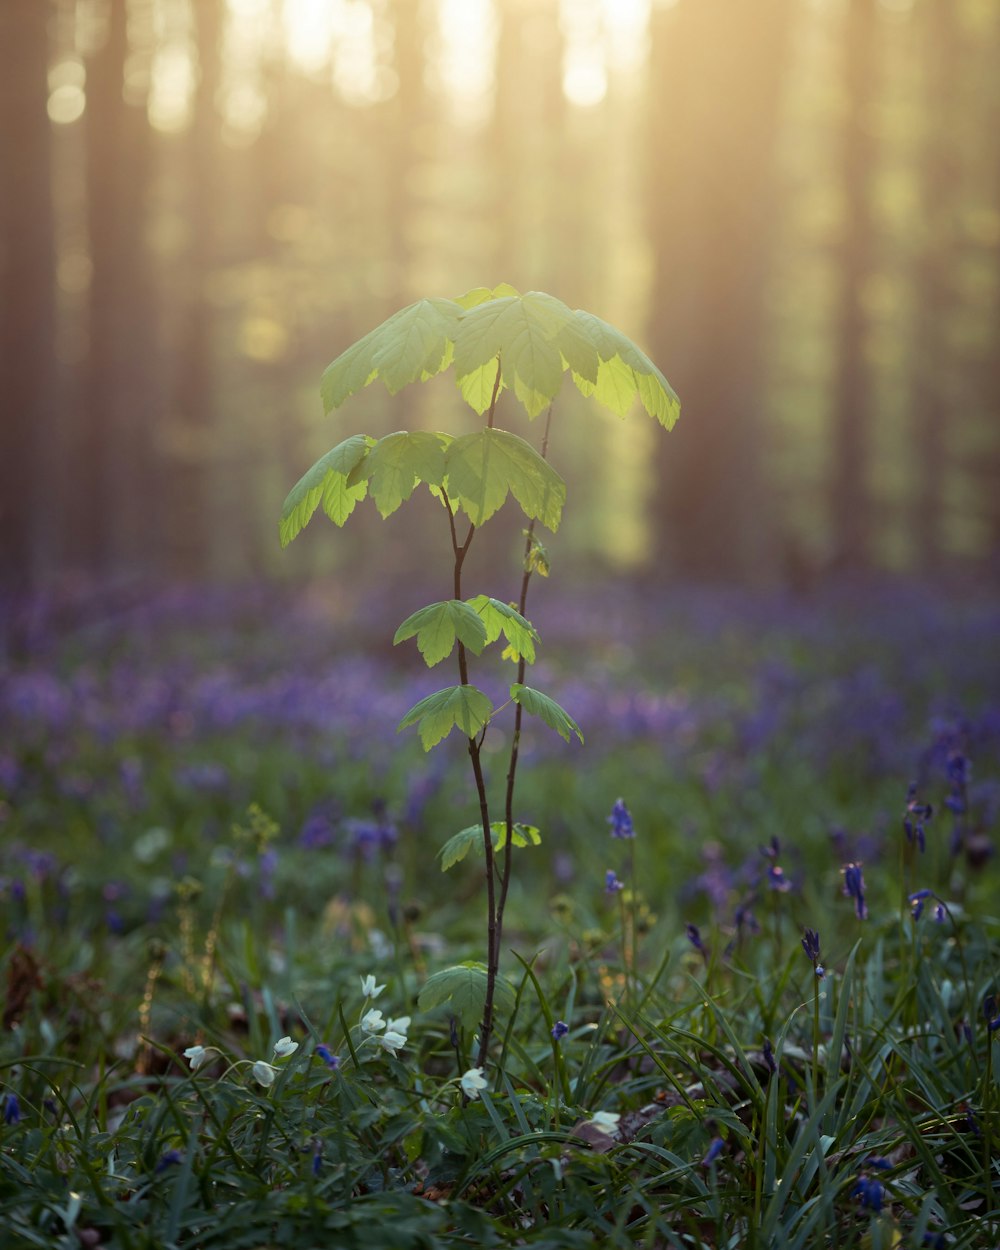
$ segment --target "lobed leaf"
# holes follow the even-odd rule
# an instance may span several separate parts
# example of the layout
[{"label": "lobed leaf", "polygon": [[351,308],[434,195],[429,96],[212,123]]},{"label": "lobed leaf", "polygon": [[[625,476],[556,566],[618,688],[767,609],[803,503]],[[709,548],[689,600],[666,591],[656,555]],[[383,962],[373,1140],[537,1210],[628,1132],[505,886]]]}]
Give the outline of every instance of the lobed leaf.
[{"label": "lobed leaf", "polygon": [[[471,961],[440,970],[429,978],[418,995],[418,1006],[422,1012],[445,1006],[468,1029],[476,1028],[481,1021],[485,1004],[488,974],[485,965]],[[494,989],[494,1012],[507,1017],[513,1012],[516,1000],[515,992],[506,977],[497,976]]]},{"label": "lobed leaf", "polygon": [[582,744],[584,740],[582,733],[578,725],[559,704],[542,692],[515,682],[510,688],[510,697],[530,714],[537,716],[569,742],[572,734],[576,734]]},{"label": "lobed leaf", "polygon": [[456,328],[464,310],[461,304],[454,300],[438,298],[421,299],[397,312],[342,353],[325,369],[321,383],[321,394],[327,414],[380,376],[391,395],[410,382],[426,380],[440,372],[451,363]]},{"label": "lobed leaf", "polygon": [[[575,310],[574,333],[564,333],[559,342],[578,389],[586,396],[591,395],[620,416],[625,416],[637,396],[647,412],[668,429],[672,428],[680,414],[680,401],[661,372],[634,342],[607,322],[583,310]],[[598,358],[596,373],[593,367],[593,357],[580,347],[579,337],[582,333]]]},{"label": "lobed leaf", "polygon": [[448,435],[420,431],[414,432],[400,431],[385,436],[373,443],[367,456],[357,464],[347,480],[350,487],[367,480],[370,492],[382,517],[389,517],[411,494],[420,481],[439,488],[444,482],[445,450],[451,440]]},{"label": "lobed leaf", "polygon": [[485,595],[480,595],[468,600],[468,605],[475,610],[484,625],[487,645],[497,640],[502,631],[509,645],[504,654],[505,659],[509,650],[511,659],[517,661],[523,658],[532,665],[535,660],[535,643],[540,641],[538,633],[526,619],[510,605]]},{"label": "lobed leaf", "polygon": [[457,380],[463,394],[478,412],[484,412],[489,402],[498,356],[503,384],[513,390],[532,418],[537,415],[557,396],[565,367],[561,350],[555,341],[560,332],[572,328],[574,313],[561,301],[542,292],[529,292],[524,295],[509,294],[480,303],[464,313],[455,336],[454,354]]},{"label": "lobed leaf", "polygon": [[528,518],[538,519],[552,531],[558,528],[566,495],[565,482],[525,440],[507,431],[489,428],[455,439],[445,452],[448,495],[476,526],[482,525],[501,507],[511,492]]},{"label": "lobed leaf", "polygon": [[457,726],[467,738],[472,738],[485,727],[493,710],[492,702],[484,693],[474,686],[463,684],[442,689],[422,699],[408,711],[397,728],[398,732],[416,723],[425,752],[429,750],[447,736]]},{"label": "lobed leaf", "polygon": [[[481,850],[483,846],[483,835],[481,823],[467,828],[449,838],[438,853],[441,860],[441,871],[446,871],[466,857],[471,850]],[[537,827],[516,822],[512,830],[512,842],[515,847],[537,846],[541,844],[541,834]],[[507,839],[506,821],[493,821],[490,826],[493,849],[498,852],[505,847]]]},{"label": "lobed leaf", "polygon": [[415,612],[402,623],[394,636],[393,646],[416,635],[418,648],[429,668],[451,655],[456,639],[478,655],[489,640],[487,627],[474,606],[457,600],[452,600],[432,604]]},{"label": "lobed leaf", "polygon": [[361,434],[346,439],[324,455],[309,469],[292,489],[284,501],[279,526],[279,534],[282,547],[287,546],[301,531],[321,504],[329,517],[340,527],[344,524],[358,502],[367,493],[367,483],[363,480],[349,485],[347,479],[356,468],[363,463],[376,440]]}]

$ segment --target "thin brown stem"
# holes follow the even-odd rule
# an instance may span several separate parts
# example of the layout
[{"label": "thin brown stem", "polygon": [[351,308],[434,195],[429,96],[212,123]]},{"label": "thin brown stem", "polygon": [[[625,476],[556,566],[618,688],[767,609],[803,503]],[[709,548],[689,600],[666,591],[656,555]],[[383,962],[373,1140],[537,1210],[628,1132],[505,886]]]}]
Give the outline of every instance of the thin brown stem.
[{"label": "thin brown stem", "polygon": [[[502,937],[503,920],[512,872],[513,850],[513,827],[514,823],[513,806],[523,710],[519,702],[515,706],[513,734],[506,781],[505,804],[505,818],[506,834],[496,921],[498,945]],[[534,539],[535,519],[531,518],[527,527],[521,586],[518,603],[518,610],[521,616],[525,615],[528,590],[532,574],[530,558]],[[547,459],[552,411],[551,403],[546,414],[541,450],[542,460]],[[523,685],[526,672],[526,662],[522,654],[518,661],[517,682]]]},{"label": "thin brown stem", "polygon": [[494,382],[488,413],[487,428],[493,428],[495,409],[501,381],[501,362],[498,354],[497,363],[497,370]]},{"label": "thin brown stem", "polygon": [[[468,740],[468,750],[478,796],[483,833],[487,895],[488,938],[487,945],[487,981],[477,1063],[481,1068],[486,1066],[492,1031],[496,980],[499,966],[499,934],[495,879],[495,860],[492,845],[488,801],[481,757],[481,740],[471,736]],[[475,526],[471,525],[463,543],[459,545],[454,511],[446,492],[441,492],[448,516],[454,557],[453,578],[453,593],[456,600],[462,600],[462,568],[475,532]],[[468,685],[468,660],[465,646],[459,640],[457,650],[460,680],[463,685]]]}]

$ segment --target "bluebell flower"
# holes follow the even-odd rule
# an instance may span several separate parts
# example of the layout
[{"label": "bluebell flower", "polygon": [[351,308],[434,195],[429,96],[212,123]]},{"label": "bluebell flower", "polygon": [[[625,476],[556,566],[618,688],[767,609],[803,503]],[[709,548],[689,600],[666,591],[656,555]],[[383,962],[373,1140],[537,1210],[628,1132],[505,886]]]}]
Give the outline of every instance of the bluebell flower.
[{"label": "bluebell flower", "polygon": [[182,1152],[177,1149],[172,1149],[167,1151],[161,1156],[156,1165],[154,1170],[156,1174],[160,1174],[172,1167],[181,1163],[183,1158]]},{"label": "bluebell flower", "polygon": [[770,1074],[776,1076],[780,1075],[779,1068],[770,1039],[765,1036],[762,1047],[763,1058],[766,1066]]},{"label": "bluebell flower", "polygon": [[564,1021],[558,1020],[550,1032],[553,1038],[557,1043],[569,1033],[569,1027]]},{"label": "bluebell flower", "polygon": [[712,1140],[706,1153],[701,1162],[701,1166],[706,1168],[711,1166],[718,1158],[722,1152],[725,1144],[723,1138],[716,1136]]},{"label": "bluebell flower", "polygon": [[862,1207],[867,1208],[877,1214],[881,1212],[885,1193],[885,1188],[882,1183],[872,1178],[860,1176],[850,1191],[850,1196],[860,1200]]},{"label": "bluebell flower", "polygon": [[911,914],[914,921],[919,920],[923,913],[925,900],[933,896],[933,891],[929,889],[921,889],[909,895],[908,900],[911,906]]},{"label": "bluebell flower", "polygon": [[612,894],[622,890],[624,886],[613,870],[607,870],[605,880],[605,893]]},{"label": "bluebell flower", "polygon": [[3,1116],[5,1124],[9,1126],[16,1125],[21,1120],[21,1110],[18,1096],[13,1091],[9,1091],[4,1097]]},{"label": "bluebell flower", "polygon": [[783,868],[778,863],[773,863],[768,866],[767,873],[768,883],[770,888],[778,892],[786,892],[790,890],[791,884],[785,875]]},{"label": "bluebell flower", "polygon": [[311,1170],[313,1177],[319,1177],[322,1169],[322,1144],[320,1140],[316,1139],[313,1144],[313,1155],[311,1163]]},{"label": "bluebell flower", "polygon": [[803,948],[818,977],[824,975],[823,965],[820,964],[820,936],[815,929],[805,929],[803,936]]},{"label": "bluebell flower", "polygon": [[911,783],[909,787],[903,819],[903,827],[908,842],[916,844],[922,854],[926,850],[925,822],[930,820],[933,814],[932,805],[920,802],[917,797],[917,790],[916,783]]},{"label": "bluebell flower", "polygon": [[685,927],[685,933],[692,946],[703,955],[708,955],[698,927],[692,923],[688,923]]},{"label": "bluebell flower", "polygon": [[624,839],[634,838],[635,834],[632,818],[623,800],[619,798],[615,802],[608,822],[611,826],[611,836],[615,838]]},{"label": "bluebell flower", "polygon": [[858,919],[863,920],[868,918],[868,911],[865,899],[865,886],[861,862],[851,862],[842,868],[844,879],[843,893],[855,900],[855,911]]}]

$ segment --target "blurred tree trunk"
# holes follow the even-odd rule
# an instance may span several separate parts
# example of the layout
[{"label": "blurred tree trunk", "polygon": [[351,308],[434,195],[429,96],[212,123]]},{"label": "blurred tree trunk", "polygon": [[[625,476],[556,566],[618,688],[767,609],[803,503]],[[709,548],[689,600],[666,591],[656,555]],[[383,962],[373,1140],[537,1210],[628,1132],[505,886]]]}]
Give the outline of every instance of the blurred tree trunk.
[{"label": "blurred tree trunk", "polygon": [[870,564],[871,524],[867,436],[873,415],[870,374],[866,354],[868,322],[864,306],[866,284],[872,274],[875,246],[871,193],[876,154],[874,136],[877,73],[878,33],[877,0],[849,0],[845,14],[843,62],[846,109],[841,136],[840,173],[844,212],[838,260],[840,291],[836,330],[836,380],[834,401],[830,498],[835,568],[861,570]]},{"label": "blurred tree trunk", "polygon": [[918,257],[912,407],[913,435],[918,457],[918,477],[914,500],[913,530],[920,567],[929,572],[941,562],[943,524],[941,487],[946,449],[945,429],[953,403],[953,389],[948,387],[952,355],[947,346],[949,313],[953,303],[952,274],[955,261],[956,198],[961,188],[959,152],[954,127],[953,104],[959,85],[960,48],[959,16],[952,0],[927,0],[916,16],[921,25],[921,56],[925,87],[922,94],[924,135],[920,160],[921,214],[923,230]]},{"label": "blurred tree trunk", "polygon": [[92,275],[88,291],[87,323],[88,349],[84,368],[82,437],[76,450],[80,488],[72,537],[74,559],[95,575],[107,572],[111,562],[117,500],[113,497],[112,462],[117,433],[119,396],[119,337],[122,327],[121,292],[126,260],[120,246],[123,218],[119,175],[124,114],[123,86],[127,41],[127,0],[110,0],[107,12],[107,29],[104,44],[90,57],[87,69],[87,105],[85,114],[87,222]]},{"label": "blurred tree trunk", "polygon": [[768,553],[768,515],[761,477],[761,387],[766,331],[765,294],[776,196],[774,188],[776,144],[793,6],[790,0],[758,0],[753,4],[732,4],[730,0],[681,0],[671,7],[654,6],[651,17],[651,56],[648,94],[647,205],[653,272],[649,338],[651,352],[681,396],[683,416],[675,431],[658,442],[660,487],[655,494],[655,568],[670,566],[687,576],[740,577],[759,571]]},{"label": "blurred tree trunk", "polygon": [[180,328],[171,388],[172,408],[167,447],[170,460],[165,503],[166,566],[173,577],[195,579],[207,570],[209,551],[214,389],[213,343],[214,323],[207,282],[217,260],[220,150],[218,117],[215,105],[221,74],[221,44],[225,9],[224,0],[199,0],[193,7],[197,56],[197,79],[190,128],[185,138],[186,158],[187,245],[180,269]]},{"label": "blurred tree trunk", "polygon": [[145,232],[151,151],[151,138],[145,112],[146,91],[133,80],[129,102],[125,93],[125,62],[132,57],[134,80],[138,79],[140,58],[145,54],[147,76],[153,36],[153,12],[148,0],[108,0],[106,40],[88,61],[86,125],[86,210],[92,276],[88,293],[88,349],[83,384],[84,406],[82,437],[77,450],[82,489],[77,508],[74,538],[76,558],[95,575],[120,571],[123,563],[149,567],[151,535],[156,534],[154,477],[151,462],[151,432],[155,426],[153,371],[154,358],[152,300]]},{"label": "blurred tree trunk", "polygon": [[56,504],[42,492],[42,454],[52,454],[55,397],[53,216],[52,212],[50,122],[47,114],[48,28],[51,6],[43,0],[6,0],[0,8],[0,202],[0,386],[3,413],[0,430],[0,588],[15,592],[29,589],[35,573],[44,518]]}]

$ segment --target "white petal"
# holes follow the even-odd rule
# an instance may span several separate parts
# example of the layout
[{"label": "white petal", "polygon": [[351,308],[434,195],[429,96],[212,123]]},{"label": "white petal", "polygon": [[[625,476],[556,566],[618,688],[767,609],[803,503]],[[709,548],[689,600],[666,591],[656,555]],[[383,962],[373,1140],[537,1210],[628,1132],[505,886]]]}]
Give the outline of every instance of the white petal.
[{"label": "white petal", "polygon": [[483,1074],[483,1068],[472,1068],[464,1073],[461,1079],[461,1087],[466,1096],[472,1099],[479,1098],[479,1091],[487,1087],[488,1083]]},{"label": "white petal", "polygon": [[280,1039],[274,1046],[274,1055],[278,1057],[285,1057],[292,1054],[298,1047],[298,1043],[293,1041],[287,1036]]},{"label": "white petal", "polygon": [[361,1025],[364,1030],[371,1033],[377,1032],[385,1028],[385,1023],[381,1011],[377,1009],[371,1009],[362,1018]]},{"label": "white petal", "polygon": [[263,1060],[257,1060],[252,1067],[252,1074],[259,1084],[265,1087],[273,1086],[278,1069]]}]

